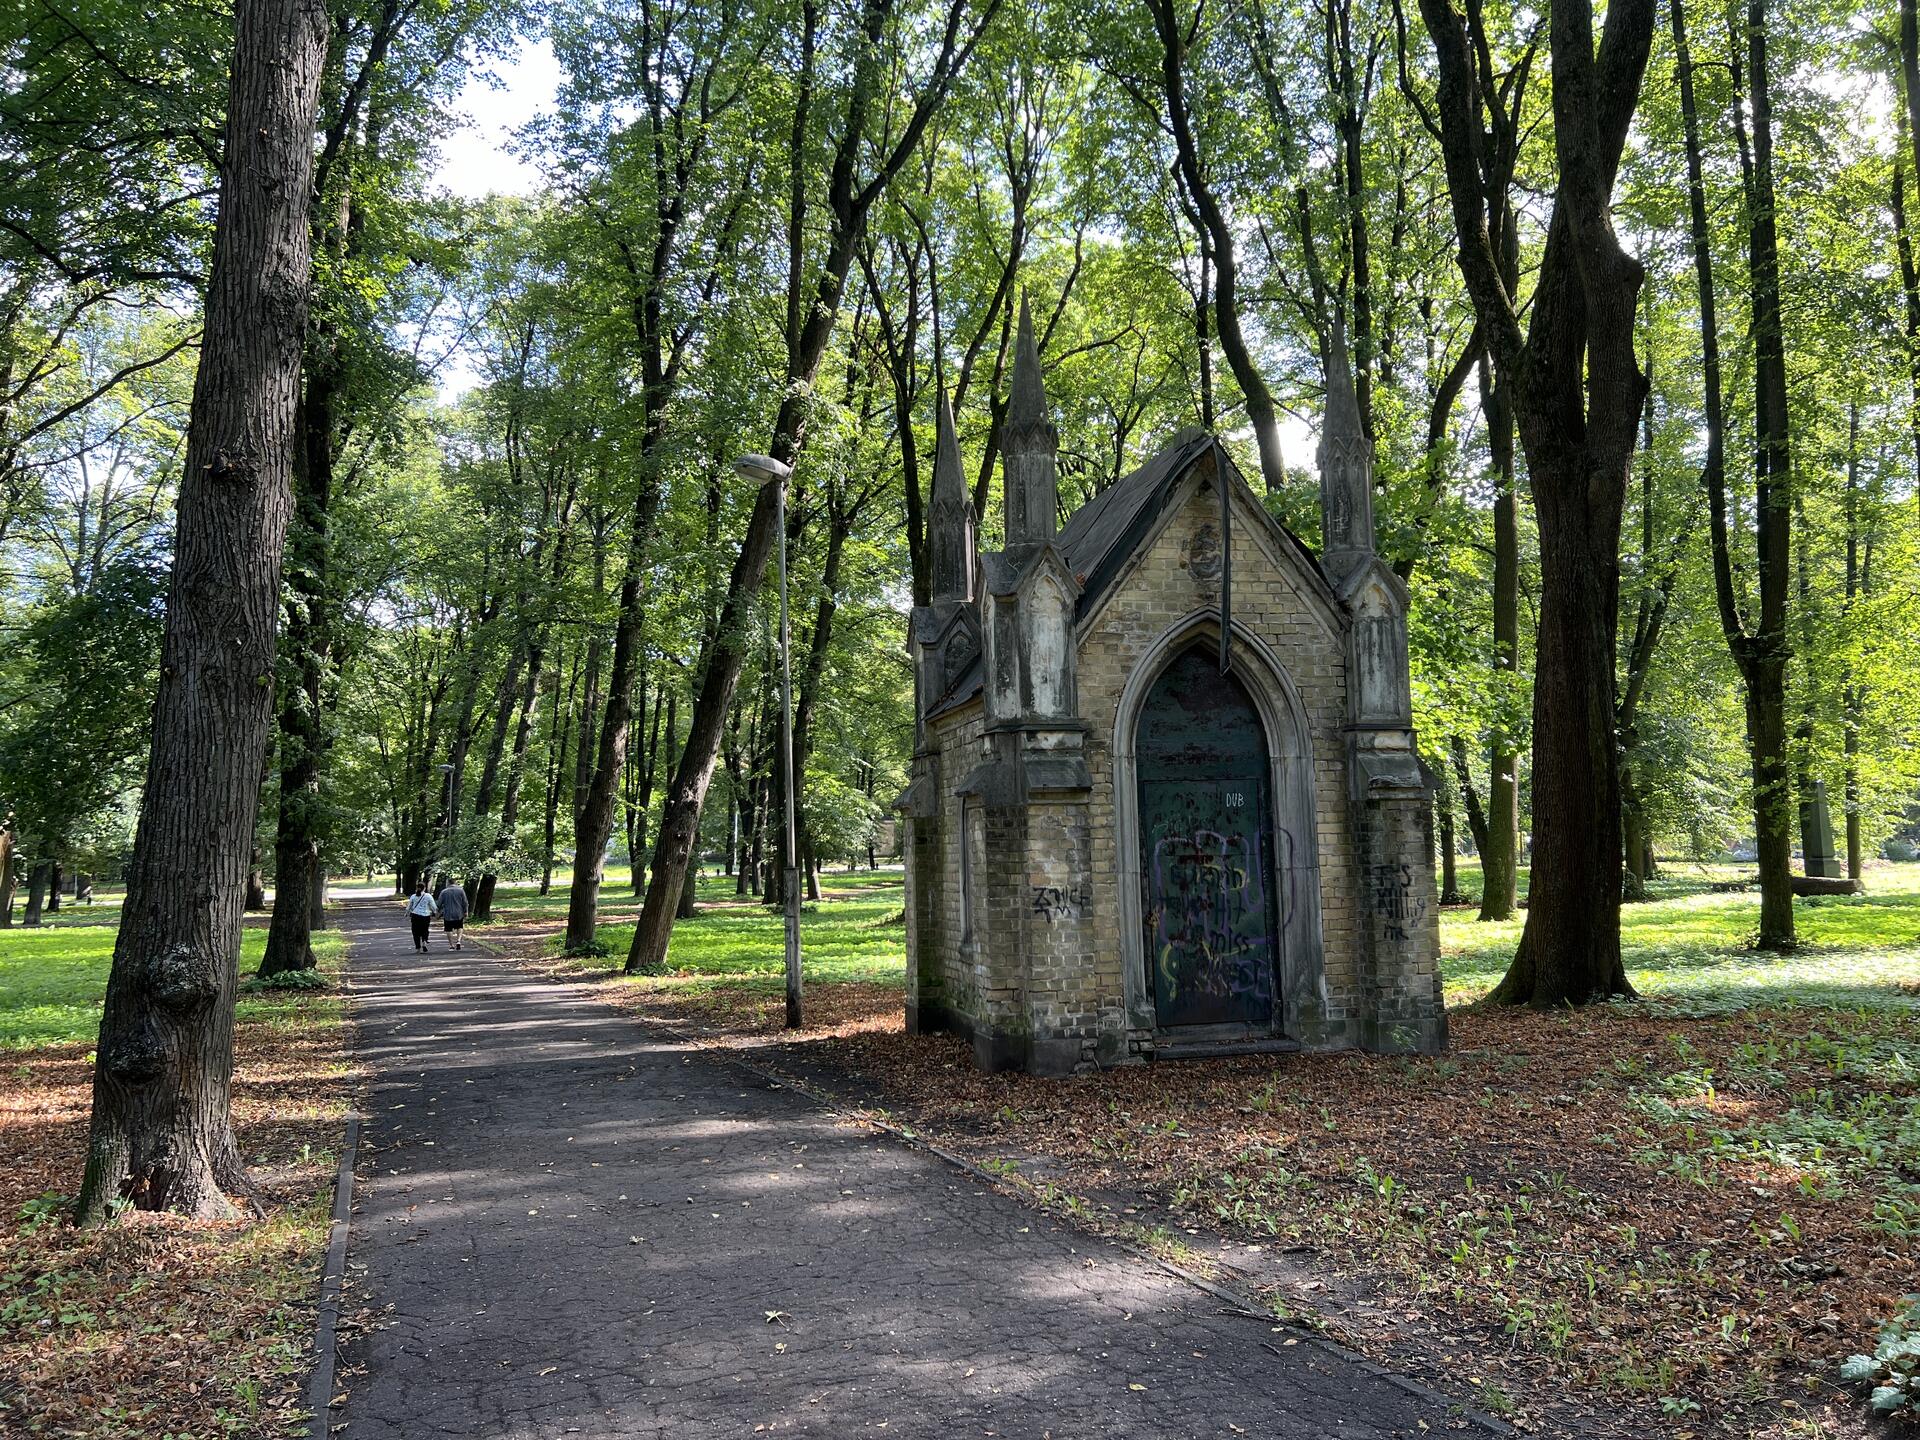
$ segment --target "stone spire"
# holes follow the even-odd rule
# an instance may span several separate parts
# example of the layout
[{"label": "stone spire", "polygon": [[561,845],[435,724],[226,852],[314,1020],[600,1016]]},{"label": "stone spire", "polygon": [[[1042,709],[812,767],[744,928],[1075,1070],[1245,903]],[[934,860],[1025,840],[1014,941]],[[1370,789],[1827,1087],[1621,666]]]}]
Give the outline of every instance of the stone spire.
[{"label": "stone spire", "polygon": [[1007,413],[1003,426],[1001,449],[1004,477],[1005,544],[1008,549],[1050,541],[1055,533],[1057,504],[1057,431],[1050,418],[1028,304],[1023,292]]},{"label": "stone spire", "polygon": [[931,598],[934,604],[972,601],[974,594],[976,520],[961,463],[952,411],[943,380],[936,400],[936,448],[929,513],[928,538],[931,549]]},{"label": "stone spire", "polygon": [[1349,365],[1343,322],[1335,321],[1328,367],[1326,398],[1319,452],[1323,530],[1322,565],[1336,586],[1374,555],[1372,507],[1372,446],[1364,432]]}]

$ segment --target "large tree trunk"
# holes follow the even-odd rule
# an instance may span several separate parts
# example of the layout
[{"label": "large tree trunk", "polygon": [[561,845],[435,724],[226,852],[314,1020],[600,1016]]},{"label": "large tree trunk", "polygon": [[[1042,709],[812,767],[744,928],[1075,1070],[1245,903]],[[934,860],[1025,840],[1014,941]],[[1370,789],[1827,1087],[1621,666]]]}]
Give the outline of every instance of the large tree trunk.
[{"label": "large tree trunk", "polygon": [[220,199],[184,470],[176,506],[176,537],[150,760],[99,1036],[87,1161],[76,1209],[81,1221],[102,1221],[116,1201],[210,1218],[233,1214],[224,1191],[248,1183],[229,1125],[234,1007],[245,876],[270,720],[282,549],[289,518],[292,433],[310,280],[308,206],[317,95],[329,29],[320,0],[239,0]]},{"label": "large tree trunk", "polygon": [[1611,0],[1596,54],[1591,0],[1550,0],[1549,24],[1557,185],[1548,238],[1526,324],[1490,239],[1484,187],[1485,96],[1502,88],[1498,78],[1477,74],[1486,36],[1469,39],[1470,22],[1444,0],[1421,0],[1438,63],[1436,106],[1461,267],[1483,337],[1513,386],[1515,415],[1535,500],[1541,547],[1541,589],[1534,691],[1533,848],[1527,924],[1510,969],[1491,997],[1497,1003],[1550,1007],[1630,993],[1620,954],[1621,845],[1614,695],[1620,527],[1645,382],[1635,359],[1634,324],[1643,268],[1620,247],[1611,222],[1612,191],[1651,44],[1653,0]]},{"label": "large tree trunk", "polygon": [[1584,483],[1534,472],[1534,488],[1542,538],[1540,628],[1534,704],[1533,803],[1536,822],[1526,926],[1513,964],[1491,997],[1495,1003],[1555,1007],[1629,993],[1619,946],[1622,843],[1614,734],[1614,689],[1617,526],[1585,524]]},{"label": "large tree trunk", "polygon": [[[720,622],[693,711],[689,733],[664,801],[662,821],[655,840],[652,872],[626,965],[628,973],[657,973],[664,963],[668,941],[698,834],[699,818],[718,756],[726,716],[734,698],[745,656],[742,640],[747,608],[758,591],[775,539],[775,486],[763,486],[759,491],[740,552],[736,557]],[[792,397],[782,404],[774,457],[789,464],[797,451],[803,405]]]},{"label": "large tree trunk", "polygon": [[55,859],[51,864],[51,871],[47,891],[46,910],[51,913],[57,913],[62,907],[62,901],[65,889],[65,871],[59,860]]}]

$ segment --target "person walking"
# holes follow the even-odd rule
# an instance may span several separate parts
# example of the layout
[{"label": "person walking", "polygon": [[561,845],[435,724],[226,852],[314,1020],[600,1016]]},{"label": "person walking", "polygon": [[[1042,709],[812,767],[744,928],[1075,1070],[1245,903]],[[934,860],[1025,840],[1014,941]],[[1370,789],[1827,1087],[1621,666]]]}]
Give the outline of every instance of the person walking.
[{"label": "person walking", "polygon": [[425,952],[428,948],[431,920],[439,908],[434,896],[428,891],[426,879],[422,878],[417,883],[415,891],[408,899],[407,906],[415,952]]},{"label": "person walking", "polygon": [[449,879],[447,886],[438,894],[437,903],[445,934],[450,945],[455,950],[462,950],[462,938],[464,922],[468,912],[468,900],[465,892],[457,880]]}]

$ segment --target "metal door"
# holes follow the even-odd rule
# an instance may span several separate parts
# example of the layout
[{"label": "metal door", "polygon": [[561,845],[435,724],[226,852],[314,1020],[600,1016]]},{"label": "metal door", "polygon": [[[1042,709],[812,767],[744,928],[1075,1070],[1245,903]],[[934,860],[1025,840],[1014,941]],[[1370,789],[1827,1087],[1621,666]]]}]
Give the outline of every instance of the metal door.
[{"label": "metal door", "polygon": [[1268,746],[1259,715],[1237,680],[1220,674],[1212,650],[1196,646],[1175,659],[1155,682],[1143,704],[1136,743],[1141,823],[1144,947],[1159,1029],[1190,1033],[1271,1033],[1279,1026],[1277,971],[1279,924],[1274,846]]}]

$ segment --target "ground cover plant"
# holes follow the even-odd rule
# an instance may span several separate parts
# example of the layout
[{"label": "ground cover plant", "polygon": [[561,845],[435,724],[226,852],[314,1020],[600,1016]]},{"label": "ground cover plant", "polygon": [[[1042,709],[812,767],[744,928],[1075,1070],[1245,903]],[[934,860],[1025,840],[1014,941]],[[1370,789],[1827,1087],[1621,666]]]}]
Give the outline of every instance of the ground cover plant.
[{"label": "ground cover plant", "polygon": [[[1220,1263],[1274,1307],[1402,1364],[1468,1375],[1487,1407],[1521,1424],[1620,1434],[1830,1435],[1854,1433],[1864,1414],[1841,1376],[1848,1355],[1870,1351],[1920,1276],[1920,865],[1876,867],[1865,895],[1801,903],[1799,952],[1772,958],[1748,949],[1757,907],[1729,867],[1675,871],[1623,919],[1627,964],[1642,1001],[1549,1015],[1472,1008],[1503,970],[1516,928],[1448,911],[1442,930],[1453,1049],[1441,1058],[1245,1057],[1105,1072],[1061,1082],[974,1072],[959,1041],[902,1034],[900,893],[889,876],[835,888],[806,917],[809,1025],[795,1037],[781,1031],[779,916],[709,885],[700,917],[677,928],[666,973],[601,986],[614,1003],[696,1031],[957,1150],[1042,1202],[1191,1262]],[[535,962],[568,975],[607,975],[609,963],[547,955]]]},{"label": "ground cover plant", "polygon": [[[239,1004],[233,1112],[237,1136],[259,1190],[260,1218],[199,1226],[174,1215],[128,1213],[111,1226],[77,1231],[66,1220],[83,1161],[95,1034],[115,934],[111,911],[85,924],[83,908],[62,926],[0,931],[0,1433],[105,1439],[123,1436],[264,1437],[304,1433],[300,1388],[308,1366],[333,1177],[352,1080],[345,1059],[345,1008],[337,988],[243,989]],[[321,934],[322,974],[336,974],[343,948],[336,933]],[[258,959],[264,931],[247,930],[242,973]]]}]

